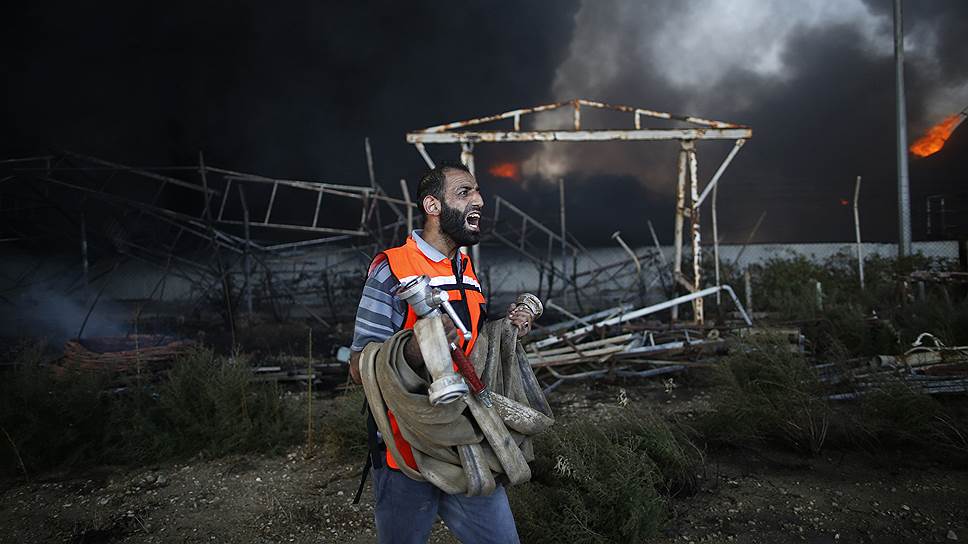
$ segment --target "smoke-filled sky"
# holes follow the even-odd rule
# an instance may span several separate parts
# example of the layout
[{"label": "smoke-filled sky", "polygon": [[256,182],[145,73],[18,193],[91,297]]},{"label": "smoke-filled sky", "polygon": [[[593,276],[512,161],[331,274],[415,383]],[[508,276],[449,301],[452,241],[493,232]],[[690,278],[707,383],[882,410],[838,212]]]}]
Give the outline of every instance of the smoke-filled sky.
[{"label": "smoke-filled sky", "polygon": [[[0,155],[10,157],[64,148],[130,164],[192,164],[202,149],[209,164],[273,176],[365,184],[364,136],[372,138],[378,178],[393,192],[402,176],[414,187],[424,164],[403,138],[408,130],[576,97],[693,115],[749,125],[755,133],[723,178],[719,199],[720,234],[725,242],[741,242],[763,210],[768,213],[757,238],[763,241],[849,240],[853,237],[852,214],[840,201],[852,196],[855,176],[865,176],[861,199],[865,238],[895,240],[896,220],[892,6],[891,0],[695,0],[612,0],[444,2],[183,2],[25,2],[7,11],[0,29],[5,75]],[[647,241],[646,218],[654,221],[664,242],[671,241],[676,143],[579,143],[478,145],[477,166],[485,193],[505,195],[536,216],[556,225],[557,193],[550,180],[565,177],[570,227],[589,243],[606,243],[615,229],[634,242]],[[968,2],[958,0],[907,1],[905,8],[908,106],[910,141],[939,120],[968,106]],[[915,238],[922,232],[925,195],[965,192],[964,135],[956,132],[948,147],[929,159],[911,159],[911,180]],[[708,180],[728,150],[728,144],[699,143],[700,180]],[[630,118],[588,114],[582,120],[598,128],[629,128]],[[487,174],[500,161],[521,165],[524,179],[515,181]],[[457,147],[430,147],[435,158],[457,159]],[[531,126],[549,129],[561,120],[548,114]]]}]

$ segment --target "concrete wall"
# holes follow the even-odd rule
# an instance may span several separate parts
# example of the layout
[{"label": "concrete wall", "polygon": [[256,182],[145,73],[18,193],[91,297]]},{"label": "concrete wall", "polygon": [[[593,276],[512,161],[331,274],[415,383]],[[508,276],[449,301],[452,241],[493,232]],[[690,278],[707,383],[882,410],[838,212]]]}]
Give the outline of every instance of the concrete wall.
[{"label": "concrete wall", "polygon": [[[79,259],[75,256],[39,257],[25,253],[6,252],[0,261],[0,334],[41,324],[69,333],[77,328],[101,290],[101,298],[88,326],[98,333],[114,333],[132,313],[137,301],[149,298],[166,303],[195,304],[201,292],[186,275],[192,275],[188,268],[177,266],[166,276],[162,269],[137,260],[128,260],[111,272],[111,263],[95,263],[90,271],[91,285],[84,287]],[[353,314],[370,256],[323,247],[298,252],[268,260],[274,280],[295,292],[300,303],[327,315],[333,310]],[[483,247],[479,274],[488,290],[493,308],[501,308],[523,291],[538,292],[539,283],[547,290],[535,262],[508,248]],[[849,243],[817,243],[813,244],[753,244],[744,250],[737,264],[742,267],[776,257],[785,258],[798,254],[820,263],[836,253],[853,254],[854,245]],[[593,248],[575,263],[570,260],[566,263],[570,273],[575,265],[579,272],[630,261],[629,256],[619,247]],[[626,274],[610,283],[601,298],[607,302],[615,301],[636,288],[633,265],[624,266]],[[929,256],[957,261],[957,242],[914,242],[914,250]],[[644,263],[647,286],[652,288],[646,299],[661,299],[658,279],[650,260]],[[894,244],[864,244],[865,255],[894,256],[897,252]],[[741,251],[741,246],[723,244],[720,248],[721,263],[733,263]],[[260,271],[251,278],[258,295],[264,274]],[[322,288],[326,281],[335,282],[331,300]],[[672,262],[672,247],[661,248],[668,264]],[[294,306],[294,315],[305,314],[284,297],[279,304]],[[573,294],[558,302],[573,308]],[[242,275],[237,273],[233,279],[236,285],[242,285]],[[640,255],[649,253],[650,248],[642,247],[636,249]],[[706,247],[707,258],[711,259],[712,247]],[[589,307],[603,301],[589,300]],[[560,288],[561,280],[556,278],[555,285]]]},{"label": "concrete wall", "polygon": [[[175,265],[165,279],[164,270],[141,261],[129,260],[110,273],[110,265],[95,263],[89,272],[93,285],[99,290],[104,277],[110,279],[104,289],[103,298],[117,300],[139,300],[147,297],[157,287],[155,298],[171,301],[185,301],[197,296],[198,292],[184,275],[193,273]],[[83,292],[80,259],[70,256],[38,257],[23,253],[9,253],[0,258],[0,292],[9,297],[24,291],[40,294],[56,291]],[[321,247],[267,260],[275,279],[305,286],[314,285],[326,273],[363,280],[369,256],[345,252],[337,254],[327,248]],[[510,249],[486,247],[481,250],[482,262],[478,269],[480,274],[488,276],[493,292],[536,290],[539,282],[539,269],[531,260]],[[737,265],[741,268],[773,258],[785,258],[800,254],[818,263],[838,253],[854,254],[855,246],[850,243],[813,243],[809,244],[751,244],[743,251]],[[578,259],[576,268],[579,272],[630,261],[628,254],[619,247],[590,248],[587,255]],[[915,242],[912,249],[927,256],[958,261],[957,241]],[[896,244],[870,243],[863,246],[865,256],[878,255],[891,258],[896,255]],[[720,250],[721,263],[734,263],[742,248],[737,245],[721,245]],[[669,264],[673,259],[673,247],[665,245],[661,250]],[[641,255],[648,253],[652,248],[640,247],[635,250]],[[569,258],[565,265],[570,273],[575,263]],[[704,247],[707,259],[711,259],[712,247]],[[253,281],[259,281],[259,272],[253,276]],[[647,269],[651,267],[648,261],[643,261]],[[561,266],[559,256],[555,265]],[[241,274],[234,280],[241,282]]]}]

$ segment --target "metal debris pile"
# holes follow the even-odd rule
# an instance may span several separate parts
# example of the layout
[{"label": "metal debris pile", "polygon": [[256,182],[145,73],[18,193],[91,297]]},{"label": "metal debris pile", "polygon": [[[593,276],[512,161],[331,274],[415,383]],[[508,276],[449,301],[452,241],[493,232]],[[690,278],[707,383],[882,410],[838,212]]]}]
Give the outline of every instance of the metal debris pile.
[{"label": "metal debris pile", "polygon": [[[577,317],[542,329],[525,345],[538,375],[552,381],[545,391],[550,392],[566,381],[615,377],[648,377],[684,371],[690,367],[711,365],[710,357],[722,353],[726,343],[720,330],[748,330],[753,324],[730,287],[723,285],[702,290],[666,301],[636,309],[627,303],[583,317]],[[647,317],[687,302],[698,300],[721,291],[729,294],[743,322],[718,328],[704,329],[686,326],[671,326]]]},{"label": "metal debris pile", "polygon": [[865,361],[860,365],[845,372],[836,370],[836,366],[832,364],[818,365],[822,380],[833,385],[845,385],[852,390],[830,396],[830,400],[843,400],[856,398],[871,390],[885,387],[892,384],[901,383],[919,392],[930,395],[968,392],[968,346],[947,347],[931,334],[923,333],[915,341],[912,348],[901,355],[877,355]]},{"label": "metal debris pile", "polygon": [[64,356],[60,364],[56,366],[55,371],[61,373],[70,370],[108,371],[118,373],[151,372],[167,368],[174,359],[195,347],[195,342],[164,335],[131,335],[122,337],[105,337],[78,339],[73,339],[66,342],[64,348]]},{"label": "metal debris pile", "polygon": [[[239,330],[258,313],[270,314],[276,320],[311,319],[328,328],[353,315],[368,262],[380,250],[400,244],[414,227],[414,204],[406,180],[399,180],[400,196],[390,196],[388,181],[378,179],[368,138],[363,145],[368,178],[359,183],[337,183],[267,176],[209,165],[200,152],[196,165],[136,167],[73,152],[0,160],[2,213],[0,219],[0,240],[25,243],[40,239],[78,240],[79,259],[49,277],[65,281],[32,278],[30,268],[0,292],[0,296],[41,288],[67,296],[90,290],[117,298],[124,278],[153,269],[150,281],[129,298],[145,303],[176,301],[189,307],[183,314],[218,314],[237,345]],[[612,237],[630,257],[617,262],[598,262],[566,227],[564,180],[559,180],[559,224],[552,229],[498,196],[484,222],[482,243],[513,251],[538,269],[537,294],[542,299],[553,298],[577,311],[624,302],[629,291],[638,291],[640,298],[660,280],[665,291],[697,292],[704,283],[701,276],[700,206],[707,197],[715,210],[717,182],[745,142],[753,136],[750,126],[582,99],[576,99],[415,130],[406,135],[430,168],[435,164],[424,144],[460,143],[462,162],[475,173],[474,145],[489,142],[531,142],[672,141],[679,142],[674,257],[667,263],[650,222],[655,250],[633,251],[617,233]],[[705,185],[698,178],[697,144],[709,141],[728,141],[734,144]],[[531,130],[535,115],[571,109],[571,123],[554,130]],[[692,299],[694,320],[703,324],[702,297]],[[504,283],[482,274],[492,298]],[[604,120],[614,123],[617,115],[626,121],[607,129],[595,128]],[[472,248],[477,269],[483,274],[486,261]],[[646,286],[643,270],[651,266],[658,271]],[[718,287],[718,237],[713,236]],[[96,298],[87,315],[98,311]],[[670,307],[675,321],[678,304]],[[713,210],[713,233],[718,229]]]}]

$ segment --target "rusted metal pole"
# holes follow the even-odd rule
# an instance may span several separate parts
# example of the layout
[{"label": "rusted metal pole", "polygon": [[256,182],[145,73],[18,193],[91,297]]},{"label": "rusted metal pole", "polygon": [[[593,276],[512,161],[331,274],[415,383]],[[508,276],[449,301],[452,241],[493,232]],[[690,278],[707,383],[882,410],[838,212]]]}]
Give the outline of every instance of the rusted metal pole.
[{"label": "rusted metal pole", "polygon": [[649,229],[654,245],[658,253],[659,258],[662,263],[666,265],[666,259],[659,242],[656,233],[652,224],[651,220],[647,220],[647,225]]},{"label": "rusted metal pole", "polygon": [[[204,161],[203,153],[199,150],[199,174],[202,182],[204,203],[204,217],[210,234],[212,246],[215,256],[219,274],[221,279],[226,308],[226,316],[230,331],[233,350],[237,346],[235,326],[229,283],[228,272],[223,264],[220,250],[212,220],[210,193],[207,180],[207,173]],[[267,220],[272,207],[277,185],[273,185],[273,190],[266,216]]]},{"label": "rusted metal pole", "polygon": [[757,220],[752,229],[745,242],[737,254],[733,262],[734,267],[739,263],[741,258],[749,244],[751,243],[755,236],[767,213],[766,211],[763,211]]},{"label": "rusted metal pole", "polygon": [[406,180],[402,178],[400,180],[401,189],[406,206],[407,211],[406,218],[407,231],[408,235],[413,231],[413,206],[411,202],[409,191]]},{"label": "rusted metal pole", "polygon": [[461,144],[461,151],[460,160],[468,169],[472,175],[475,175],[475,170],[473,148],[473,143],[465,143],[467,142]]},{"label": "rusted metal pole", "polygon": [[616,231],[611,237],[618,242],[623,249],[629,254],[636,268],[636,282],[638,286],[640,299],[641,298],[644,302],[646,294],[646,289],[642,274],[642,267],[640,261],[635,253],[620,236],[620,232]]},{"label": "rusted metal pole", "polygon": [[562,270],[566,271],[567,247],[566,239],[567,237],[566,227],[565,196],[565,192],[564,179],[559,177],[559,203],[560,213],[561,235],[561,246]]},{"label": "rusted metal pole", "polygon": [[856,245],[858,264],[859,281],[862,291],[865,287],[864,270],[864,258],[861,237],[859,217],[859,193],[862,179],[861,176],[857,176],[856,180],[853,203],[853,210],[855,227]]},{"label": "rusted metal pole", "polygon": [[313,412],[312,408],[314,375],[313,368],[313,341],[312,328],[309,326],[308,337],[307,382],[307,456],[311,457],[313,453]]},{"label": "rusted metal pole", "polygon": [[365,151],[368,173],[370,185],[373,189],[377,188],[375,180],[375,174],[373,164],[372,152],[369,139],[368,137],[365,137]]},{"label": "rusted metal pole", "polygon": [[743,275],[744,283],[744,290],[746,307],[751,316],[753,312],[753,303],[752,290],[751,275],[748,268],[746,268]]},{"label": "rusted metal pole", "polygon": [[[461,144],[461,162],[466,165],[471,175],[476,178],[473,149],[473,143],[465,142]],[[481,263],[480,248],[479,243],[471,247],[471,254],[474,268],[477,272],[481,270]]]},{"label": "rusted metal pole", "polygon": [[253,311],[252,291],[250,280],[250,253],[251,249],[250,226],[250,218],[249,209],[245,195],[244,189],[241,185],[238,187],[243,214],[245,244],[243,256],[243,271],[244,275],[243,294],[246,306],[247,314],[251,318]]},{"label": "rusted metal pole", "polygon": [[[372,152],[368,136],[364,142],[367,167],[370,185],[376,195],[380,192],[375,179],[375,174],[373,164]],[[380,213],[378,201],[375,199],[372,203],[371,213],[375,213],[377,224],[376,235],[375,237],[377,242],[381,247],[385,245],[383,237],[382,218]],[[365,226],[361,224],[361,229]]]},{"label": "rusted metal pole", "polygon": [[902,0],[894,0],[894,35],[896,94],[896,119],[898,214],[899,239],[898,252],[900,258],[911,254],[911,234],[909,180],[907,137],[906,103],[904,81],[904,54]]},{"label": "rusted metal pole", "polygon": [[684,140],[727,140],[748,139],[752,137],[752,130],[748,128],[662,128],[660,129],[625,130],[561,130],[539,131],[487,131],[431,132],[421,131],[407,133],[406,138],[408,143],[419,144],[426,144],[482,142],[488,143],[497,142],[604,141],[661,141]]},{"label": "rusted metal pole", "polygon": [[718,187],[718,182],[725,171],[742,146],[745,144],[745,140],[739,138],[735,143],[733,148],[727,156],[703,191],[698,200],[698,205],[702,203],[711,191]]},{"label": "rusted metal pole", "polygon": [[[685,145],[685,141],[681,141],[677,170],[678,174],[677,178],[676,201],[674,232],[673,284],[678,286],[682,273],[682,248],[683,228],[685,208],[685,186],[687,159],[687,155]],[[673,306],[671,312],[671,320],[674,322],[678,320],[678,306]]]},{"label": "rusted metal pole", "polygon": [[577,337],[602,328],[620,324],[667,309],[671,309],[680,304],[710,295],[719,290],[725,290],[735,304],[742,318],[748,325],[753,325],[749,312],[743,308],[731,287],[725,284],[718,287],[709,287],[696,292],[687,294],[659,303],[645,307],[610,318],[541,340],[532,344],[537,349],[556,344],[562,341]]},{"label": "rusted metal pole", "polygon": [[557,109],[569,105],[576,108],[582,105],[602,109],[633,113],[635,120],[635,129],[641,129],[640,116],[646,116],[654,118],[675,120],[715,128],[748,128],[741,125],[691,116],[678,115],[646,109],[620,105],[616,105],[584,99],[576,99],[528,108],[522,108],[495,115],[487,116],[430,127],[410,134],[429,133],[442,133],[452,129],[469,127],[504,119],[515,118],[515,131],[520,131],[520,116]]},{"label": "rusted metal pole", "polygon": [[654,246],[658,254],[659,259],[662,265],[661,267],[655,267],[659,272],[659,281],[662,281],[663,289],[667,290],[669,286],[666,281],[665,276],[668,271],[667,266],[668,264],[662,248],[659,241],[651,220],[647,220],[647,224],[653,241]]},{"label": "rusted metal pole", "polygon": [[109,276],[120,266],[121,262],[119,259],[114,265],[110,271],[104,276],[104,281],[87,312],[76,337],[79,341],[80,340],[90,317],[95,307],[109,284]]},{"label": "rusted metal pole", "polygon": [[[712,196],[712,203],[711,212],[713,236],[715,275],[715,283],[718,287],[720,284],[720,269],[719,246],[718,226],[717,215],[717,207],[718,185],[713,187]],[[716,300],[717,306],[721,304],[721,297],[720,292],[716,292]]]},{"label": "rusted metal pole", "polygon": [[[698,182],[698,163],[695,148],[695,142],[688,141],[687,153],[689,162],[690,194],[690,209],[691,243],[693,272],[692,287],[694,292],[701,290],[701,239]],[[704,312],[703,301],[701,297],[693,300],[694,318],[697,324],[702,324],[704,320]]]},{"label": "rusted metal pole", "polygon": [[642,269],[640,261],[637,256],[634,252],[620,236],[620,231],[616,231],[610,237],[617,242],[626,252],[630,257],[635,265],[638,274],[640,278]]},{"label": "rusted metal pole", "polygon": [[86,216],[82,211],[80,225],[81,243],[81,252],[83,272],[83,280],[85,288],[89,283],[89,271],[88,248],[86,221]]},{"label": "rusted metal pole", "polygon": [[432,169],[436,167],[436,165],[427,152],[425,147],[422,142],[416,142],[415,146],[429,168]]}]

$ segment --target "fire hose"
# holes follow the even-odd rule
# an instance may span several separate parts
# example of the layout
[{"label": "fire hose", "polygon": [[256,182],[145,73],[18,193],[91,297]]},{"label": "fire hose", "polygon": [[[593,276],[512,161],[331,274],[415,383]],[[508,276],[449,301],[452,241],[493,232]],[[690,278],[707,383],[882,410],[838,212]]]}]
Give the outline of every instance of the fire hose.
[{"label": "fire hose", "polygon": [[[480,333],[471,356],[462,358],[463,352],[447,342],[439,309],[446,300],[424,283],[406,286],[397,294],[408,301],[420,317],[412,330],[400,331],[382,344],[372,343],[364,349],[360,359],[361,373],[368,404],[383,437],[393,437],[386,409],[394,413],[400,432],[411,446],[417,469],[408,468],[393,439],[386,440],[388,450],[404,473],[415,480],[428,481],[449,494],[486,495],[493,491],[498,479],[513,485],[527,481],[531,478],[528,462],[534,458],[530,437],[550,427],[554,419],[525,354],[517,340],[517,329],[506,319],[488,323]],[[404,347],[414,334],[426,363],[420,373],[413,370],[403,357]],[[462,373],[454,372],[452,356]]]}]

